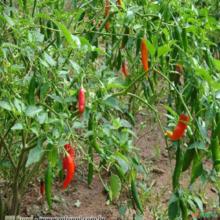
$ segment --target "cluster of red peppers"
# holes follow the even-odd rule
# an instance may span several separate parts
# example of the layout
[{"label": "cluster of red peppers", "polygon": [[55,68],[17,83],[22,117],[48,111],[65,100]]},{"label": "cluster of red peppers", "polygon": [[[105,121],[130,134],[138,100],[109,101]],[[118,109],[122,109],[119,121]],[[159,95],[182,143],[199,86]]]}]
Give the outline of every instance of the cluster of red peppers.
[{"label": "cluster of red peppers", "polygon": [[[148,77],[149,66],[148,57],[148,50],[146,42],[146,40],[147,39],[143,38],[141,40],[141,59],[144,71],[146,72],[146,77]],[[121,71],[126,78],[128,75],[128,71],[126,62],[124,60],[123,64],[122,62]]]},{"label": "cluster of red peppers", "polygon": [[173,141],[175,141],[180,140],[183,136],[184,134],[190,119],[189,116],[182,114],[180,114],[178,122],[176,126],[172,132],[170,131],[166,131],[166,135]]}]

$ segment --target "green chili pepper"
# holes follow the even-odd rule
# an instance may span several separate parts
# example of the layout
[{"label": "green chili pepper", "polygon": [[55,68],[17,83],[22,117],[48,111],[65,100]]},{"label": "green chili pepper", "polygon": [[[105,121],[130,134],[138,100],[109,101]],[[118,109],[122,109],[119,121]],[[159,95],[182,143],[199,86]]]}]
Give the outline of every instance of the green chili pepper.
[{"label": "green chili pepper", "polygon": [[177,145],[176,156],[176,163],[173,175],[173,190],[175,191],[179,186],[179,179],[181,174],[183,162],[182,152],[180,148],[180,144],[178,141]]},{"label": "green chili pepper", "polygon": [[192,184],[196,179],[197,178],[202,175],[203,170],[202,159],[201,161],[200,151],[196,151],[198,152],[195,152],[195,155],[193,161],[191,176],[190,184]]},{"label": "green chili pepper", "polygon": [[143,213],[143,209],[142,204],[139,197],[136,186],[136,182],[134,177],[132,177],[131,182],[131,190],[134,201],[137,207],[140,211],[142,213]]},{"label": "green chili pepper", "polygon": [[45,173],[45,192],[46,198],[49,208],[51,208],[52,202],[51,195],[52,189],[51,191],[52,185],[52,171],[50,165],[49,163]]},{"label": "green chili pepper", "polygon": [[28,102],[31,106],[32,105],[35,103],[35,90],[37,86],[37,83],[35,75],[33,75],[30,81],[29,87],[28,90],[28,96],[27,94]]},{"label": "green chili pepper", "polygon": [[186,30],[184,27],[182,30],[182,37],[183,47],[186,52],[188,45]]},{"label": "green chili pepper", "polygon": [[218,172],[220,172],[220,148],[219,139],[216,135],[216,137],[212,137],[211,144],[211,148],[213,161],[215,170]]},{"label": "green chili pepper", "polygon": [[195,155],[195,149],[187,149],[184,155],[183,159],[182,172],[186,171],[190,166],[193,159]]}]

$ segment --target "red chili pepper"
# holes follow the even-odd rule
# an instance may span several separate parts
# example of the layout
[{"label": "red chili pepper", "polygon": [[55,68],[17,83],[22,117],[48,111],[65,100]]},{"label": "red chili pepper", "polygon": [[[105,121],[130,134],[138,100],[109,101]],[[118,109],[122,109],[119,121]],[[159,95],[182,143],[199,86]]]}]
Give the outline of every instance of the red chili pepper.
[{"label": "red chili pepper", "polygon": [[75,151],[73,147],[69,144],[65,144],[64,147],[65,149],[71,156],[73,159],[75,156]]},{"label": "red chili pepper", "polygon": [[[109,16],[110,10],[110,2],[111,1],[107,0],[105,2],[105,18]],[[105,25],[106,32],[107,31],[110,29],[110,23],[108,20]]]},{"label": "red chili pepper", "polygon": [[184,134],[186,129],[187,129],[187,124],[189,121],[189,117],[183,114],[182,113],[179,117],[179,119],[178,123],[173,132],[167,131],[166,134],[172,141],[176,141],[182,138]]},{"label": "red chili pepper", "polygon": [[73,159],[69,153],[68,152],[64,159],[66,160],[66,176],[63,183],[63,189],[66,189],[67,187],[70,183],[74,176],[75,170],[75,165]]},{"label": "red chili pepper", "polygon": [[84,113],[85,107],[85,91],[83,87],[81,87],[78,94],[78,110],[81,115],[82,115],[83,111]]},{"label": "red chili pepper", "polygon": [[148,72],[149,68],[148,59],[148,49],[146,43],[146,39],[142,38],[141,43],[141,58],[144,70],[144,71]]},{"label": "red chili pepper", "polygon": [[[74,162],[75,156],[75,151],[73,147],[69,144],[65,144],[64,147],[67,152],[68,153],[69,153]],[[67,161],[66,157],[64,157],[62,162],[63,166],[63,170],[67,170]]]},{"label": "red chili pepper", "polygon": [[126,62],[123,62],[122,65],[121,70],[124,76],[127,77],[128,75],[128,71],[127,67]]},{"label": "red chili pepper", "polygon": [[40,193],[42,197],[44,196],[45,192],[45,184],[43,180],[41,180],[40,183]]}]

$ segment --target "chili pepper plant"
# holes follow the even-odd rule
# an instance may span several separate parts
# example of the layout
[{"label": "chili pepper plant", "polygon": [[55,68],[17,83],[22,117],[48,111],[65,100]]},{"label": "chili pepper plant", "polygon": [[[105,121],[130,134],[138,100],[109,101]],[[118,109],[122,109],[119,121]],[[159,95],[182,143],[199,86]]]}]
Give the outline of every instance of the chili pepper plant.
[{"label": "chili pepper plant", "polygon": [[[135,141],[136,116],[142,111],[151,113],[160,128],[159,132],[163,134],[170,159],[175,158],[175,166],[170,168],[173,174],[172,181],[173,192],[167,207],[167,219],[187,219],[198,210],[203,211],[203,201],[200,195],[192,190],[192,186],[196,181],[211,182],[219,194],[220,148],[220,21],[219,13],[220,5],[218,0],[199,1],[195,0],[181,1],[176,0],[150,1],[138,0],[104,1],[94,0],[90,1],[38,0],[1,0],[0,8],[0,136],[0,216],[19,214],[19,210],[22,199],[33,181],[38,181],[49,208],[53,209],[53,199],[56,192],[51,189],[61,172],[63,181],[59,190],[64,190],[72,184],[77,172],[77,154],[86,161],[88,186],[92,186],[94,175],[100,176],[110,202],[116,201],[123,190],[129,192],[131,203],[140,218],[143,214],[147,205],[137,177],[144,169]],[[183,187],[180,180],[187,170],[190,176],[188,187]],[[207,169],[204,165],[207,160],[212,162],[213,168]],[[109,174],[106,182],[102,177],[103,173]],[[95,161],[95,156],[99,157],[99,162]]]}]

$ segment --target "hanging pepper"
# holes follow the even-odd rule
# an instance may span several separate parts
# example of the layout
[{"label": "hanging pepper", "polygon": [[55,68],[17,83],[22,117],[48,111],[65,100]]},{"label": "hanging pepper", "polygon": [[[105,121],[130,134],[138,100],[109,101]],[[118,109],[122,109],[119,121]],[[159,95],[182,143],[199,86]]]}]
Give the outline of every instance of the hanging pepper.
[{"label": "hanging pepper", "polygon": [[70,154],[68,152],[64,159],[66,160],[66,176],[63,183],[63,189],[66,189],[67,187],[70,183],[74,176],[75,170],[75,165],[73,160]]},{"label": "hanging pepper", "polygon": [[179,117],[179,119],[178,123],[173,132],[169,131],[166,132],[166,134],[172,141],[176,141],[182,138],[184,134],[186,129],[187,129],[187,125],[189,121],[189,117],[183,114],[182,113]]},{"label": "hanging pepper", "polygon": [[148,59],[148,49],[146,43],[146,39],[142,38],[141,43],[141,58],[144,70],[144,71],[148,72],[149,68]]},{"label": "hanging pepper", "polygon": [[[110,2],[111,1],[107,0],[105,2],[105,18],[109,16],[110,12]],[[107,31],[110,29],[110,23],[108,20],[105,25],[106,32]]]},{"label": "hanging pepper", "polygon": [[127,66],[125,60],[122,64],[121,70],[124,76],[127,77],[128,75],[128,71]]},{"label": "hanging pepper", "polygon": [[45,173],[45,192],[46,198],[49,208],[51,208],[52,204],[52,200],[51,196],[52,192],[52,182],[53,180],[52,171],[49,163]]},{"label": "hanging pepper", "polygon": [[81,115],[82,115],[85,109],[85,91],[83,87],[81,87],[78,94],[78,110],[80,114]]},{"label": "hanging pepper", "polygon": [[[73,147],[69,144],[65,144],[64,147],[67,152],[68,153],[69,153],[73,161],[74,161],[75,155],[75,151]],[[63,164],[63,170],[67,170],[67,161],[66,157],[64,157],[62,162]]]},{"label": "hanging pepper", "polygon": [[40,195],[43,197],[45,193],[45,184],[43,180],[41,180],[40,183]]}]

